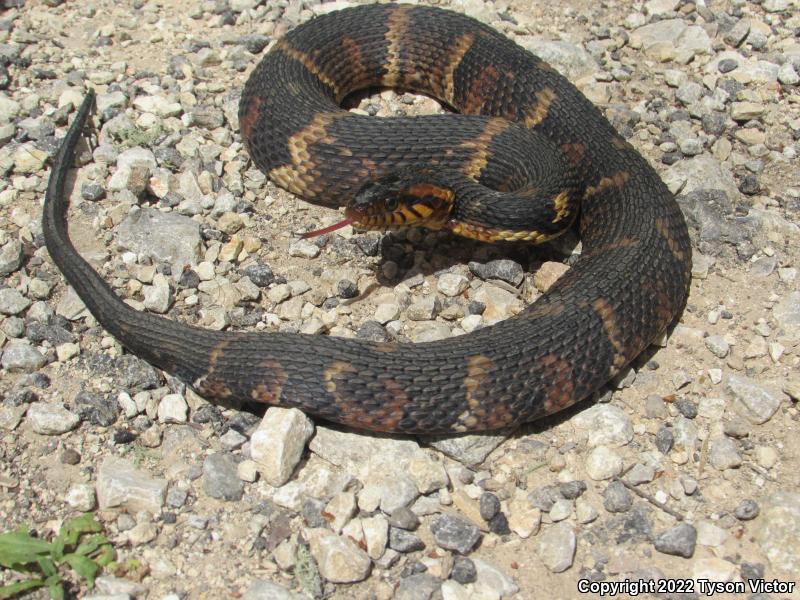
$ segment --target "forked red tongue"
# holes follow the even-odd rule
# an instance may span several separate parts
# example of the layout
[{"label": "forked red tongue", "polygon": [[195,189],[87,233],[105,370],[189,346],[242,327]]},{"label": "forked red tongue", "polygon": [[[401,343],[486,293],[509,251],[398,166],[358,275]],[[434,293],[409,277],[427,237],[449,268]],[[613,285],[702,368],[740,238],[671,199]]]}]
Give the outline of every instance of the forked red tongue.
[{"label": "forked red tongue", "polygon": [[327,227],[312,231],[304,233],[300,236],[304,239],[307,239],[313,237],[326,234],[344,227],[353,223],[353,218],[347,218],[343,220]]}]

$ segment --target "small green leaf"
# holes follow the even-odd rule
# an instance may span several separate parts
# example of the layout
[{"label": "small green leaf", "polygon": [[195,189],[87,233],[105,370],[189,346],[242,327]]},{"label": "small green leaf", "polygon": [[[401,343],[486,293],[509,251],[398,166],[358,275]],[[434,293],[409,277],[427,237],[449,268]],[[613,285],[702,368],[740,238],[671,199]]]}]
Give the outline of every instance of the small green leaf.
[{"label": "small green leaf", "polygon": [[101,530],[101,524],[94,517],[91,513],[87,513],[65,522],[62,526],[58,534],[53,541],[53,554],[56,561],[61,562],[63,559],[63,554],[77,544],[79,539],[83,534],[97,532]]},{"label": "small green leaf", "polygon": [[64,600],[65,596],[63,586],[59,578],[57,576],[48,578],[49,583],[47,584],[48,591],[52,600]]},{"label": "small green leaf", "polygon": [[95,534],[81,544],[75,549],[74,553],[87,556],[93,553],[105,544],[109,544],[106,537],[100,534]]},{"label": "small green leaf", "polygon": [[26,525],[21,525],[16,531],[0,534],[0,566],[8,568],[14,568],[14,565],[23,565],[36,563],[39,557],[50,553],[51,548],[50,544],[42,540],[30,536]]},{"label": "small green leaf", "polygon": [[48,557],[42,557],[37,561],[43,574],[49,578],[58,575],[58,571],[56,566],[52,559]]},{"label": "small green leaf", "polygon": [[86,580],[89,587],[93,587],[95,575],[96,575],[100,568],[94,561],[84,556],[76,554],[66,554],[64,559],[80,577]]},{"label": "small green leaf", "polygon": [[29,579],[0,587],[0,600],[5,600],[13,597],[25,591],[36,589],[45,585],[44,580],[36,578],[38,579]]},{"label": "small green leaf", "polygon": [[95,562],[102,567],[105,567],[112,563],[116,558],[116,553],[113,547],[109,543],[101,548],[100,553],[95,557]]}]

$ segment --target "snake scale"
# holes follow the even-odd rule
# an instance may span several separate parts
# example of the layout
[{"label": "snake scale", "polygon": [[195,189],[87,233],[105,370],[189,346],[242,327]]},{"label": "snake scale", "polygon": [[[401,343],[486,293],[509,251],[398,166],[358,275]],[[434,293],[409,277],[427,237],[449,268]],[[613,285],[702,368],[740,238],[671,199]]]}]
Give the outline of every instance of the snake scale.
[{"label": "snake scale", "polygon": [[[428,343],[387,343],[277,332],[209,331],[130,308],[77,252],[68,237],[65,178],[93,101],[91,91],[79,110],[54,162],[43,211],[43,231],[51,257],[99,323],[131,352],[188,383],[209,401],[254,401],[299,409],[324,419],[366,430],[411,433],[441,433],[499,429],[524,423],[562,410],[591,394],[640,354],[678,316],[686,301],[690,278],[691,248],[685,221],[674,199],[653,169],[572,84],[535,56],[491,28],[468,17],[432,7],[384,4],[355,7],[318,17],[294,29],[267,53],[246,83],[239,109],[241,135],[256,165],[281,186],[310,201],[331,206],[345,205],[366,182],[410,165],[455,168],[485,187],[513,192],[526,165],[546,164],[547,156],[521,156],[513,138],[526,138],[526,131],[549,140],[538,154],[549,155],[554,147],[577,175],[580,210],[578,226],[583,246],[579,261],[540,298],[515,317],[462,336]],[[356,115],[338,107],[347,93],[374,86],[410,90],[434,96],[461,113],[415,118],[381,118]],[[482,239],[509,239],[505,225],[514,215],[497,217],[488,227],[463,218],[461,234]],[[488,213],[504,215],[502,207],[491,205]],[[558,209],[558,197],[540,214]],[[515,239],[547,238],[535,232]]]}]

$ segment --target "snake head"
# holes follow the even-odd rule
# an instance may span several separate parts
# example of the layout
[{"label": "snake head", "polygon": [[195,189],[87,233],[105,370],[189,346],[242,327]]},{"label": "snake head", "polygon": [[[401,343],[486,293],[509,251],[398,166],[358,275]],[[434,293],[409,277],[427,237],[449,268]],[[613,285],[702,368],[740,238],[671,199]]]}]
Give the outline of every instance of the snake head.
[{"label": "snake head", "polygon": [[455,192],[445,185],[438,183],[434,174],[430,171],[415,169],[403,169],[381,177],[364,185],[346,207],[345,214],[357,227],[365,229],[384,229],[417,226],[423,226],[430,229],[441,229],[448,222],[455,198]]}]

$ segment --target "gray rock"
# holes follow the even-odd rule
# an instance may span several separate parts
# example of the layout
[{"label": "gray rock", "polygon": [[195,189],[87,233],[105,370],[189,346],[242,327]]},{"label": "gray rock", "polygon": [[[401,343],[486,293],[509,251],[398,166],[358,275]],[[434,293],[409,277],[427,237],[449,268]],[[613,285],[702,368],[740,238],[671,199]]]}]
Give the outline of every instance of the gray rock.
[{"label": "gray rock", "polygon": [[419,573],[408,576],[402,579],[394,595],[392,596],[393,600],[428,600],[436,597],[435,595],[440,589],[442,585],[442,580],[427,573]]},{"label": "gray rock", "polygon": [[749,33],[751,24],[749,19],[745,18],[741,18],[736,23],[729,31],[724,34],[723,38],[725,42],[734,47],[738,47],[742,43]]},{"label": "gray rock", "polygon": [[160,400],[157,413],[159,422],[166,423],[186,423],[188,415],[188,405],[182,394],[167,394]]},{"label": "gray rock", "polygon": [[425,548],[424,542],[416,535],[402,529],[391,527],[389,531],[389,547],[396,551],[403,553],[418,551]]},{"label": "gray rock", "polygon": [[381,485],[380,494],[380,507],[383,512],[387,514],[392,514],[398,509],[410,506],[420,494],[414,482],[404,474],[397,474],[396,476],[384,478]]},{"label": "gray rock", "polygon": [[461,554],[466,554],[472,549],[480,538],[481,534],[479,527],[474,524],[465,518],[447,514],[443,514],[434,520],[431,526],[431,530],[434,536],[436,543],[441,547],[448,550],[452,550]]},{"label": "gray rock", "polygon": [[741,122],[746,122],[760,117],[766,111],[766,107],[764,104],[753,102],[741,101],[743,102],[735,102],[731,103],[731,117],[734,121]]},{"label": "gray rock", "polygon": [[[476,573],[474,587],[477,592],[479,592],[479,597],[494,597],[498,596],[502,598],[514,595],[519,591],[519,588],[512,578],[507,575],[490,563],[478,558],[472,559]],[[469,560],[461,558],[456,560],[456,564],[463,560]]]},{"label": "gray rock", "polygon": [[94,487],[86,483],[78,483],[72,485],[65,496],[64,501],[71,507],[76,510],[83,512],[93,511],[96,506],[96,500]]},{"label": "gray rock", "polygon": [[428,295],[421,298],[408,307],[406,314],[407,318],[412,321],[425,321],[433,319],[438,314],[441,309],[441,303],[435,295]]},{"label": "gray rock", "polygon": [[649,419],[662,419],[668,416],[668,412],[664,401],[659,395],[653,394],[649,394],[645,400],[645,417]]},{"label": "gray rock", "polygon": [[380,513],[374,516],[361,519],[362,528],[366,545],[366,550],[369,557],[376,560],[381,558],[385,552],[388,541],[388,533],[389,527],[386,519]]},{"label": "gray rock", "polygon": [[144,307],[150,311],[159,314],[163,314],[167,312],[172,303],[173,298],[171,287],[167,284],[161,285],[144,286],[143,290],[144,298]]},{"label": "gray rock", "polygon": [[656,470],[654,465],[638,463],[626,473],[624,479],[629,483],[633,485],[638,485],[650,482],[655,478]]},{"label": "gray rock", "polygon": [[9,122],[18,115],[21,109],[21,105],[16,101],[10,98],[4,93],[0,93],[0,122],[6,123]]},{"label": "gray rock", "polygon": [[788,0],[764,0],[763,5],[764,10],[769,13],[783,12],[788,10],[792,3]]},{"label": "gray rock", "polygon": [[4,288],[0,290],[0,314],[9,315],[17,315],[26,309],[32,302],[17,290],[13,288]]},{"label": "gray rock", "polygon": [[630,417],[619,407],[608,404],[597,404],[573,417],[572,422],[580,434],[588,436],[587,440],[589,447],[604,445],[614,447],[619,447],[628,444],[634,437],[633,427]]},{"label": "gray rock", "polygon": [[248,438],[236,430],[231,428],[219,438],[221,444],[228,450],[234,450],[241,447],[245,443],[247,442]]},{"label": "gray rock", "polygon": [[142,597],[146,595],[146,589],[142,584],[110,575],[102,575],[95,580],[96,591],[105,594],[113,595],[118,594],[123,594],[132,598]]},{"label": "gray rock", "polygon": [[314,432],[313,422],[303,413],[296,409],[286,409],[270,407],[251,438],[251,458],[256,462],[263,477],[272,486],[279,487],[288,481],[300,460],[306,445]]},{"label": "gray rock", "polygon": [[131,514],[143,510],[155,514],[159,513],[165,501],[167,486],[167,481],[163,479],[152,478],[146,472],[136,469],[129,461],[110,456],[102,462],[99,468],[96,486],[99,509],[105,509],[119,507],[126,508]]},{"label": "gray rock", "polygon": [[465,557],[456,557],[453,566],[451,573],[451,578],[461,584],[466,584],[474,582],[477,577],[477,571],[475,563],[472,559]]},{"label": "gray rock", "polygon": [[203,488],[206,494],[214,498],[230,501],[237,501],[242,498],[244,491],[244,484],[238,476],[237,464],[232,455],[225,453],[217,453],[207,456],[203,464]]},{"label": "gray rock", "polygon": [[760,507],[753,499],[746,499],[741,501],[734,511],[734,516],[738,519],[744,521],[748,521],[757,517],[760,513]]},{"label": "gray rock", "polygon": [[687,82],[679,87],[676,93],[676,97],[680,102],[686,106],[689,106],[699,101],[703,95],[704,91],[703,87],[699,84],[694,82]]},{"label": "gray rock", "polygon": [[603,503],[606,510],[613,513],[626,512],[633,506],[633,499],[631,493],[623,483],[619,481],[613,481],[606,488],[603,495],[604,499]]},{"label": "gray rock", "polygon": [[678,45],[678,41],[687,29],[687,25],[680,19],[665,19],[638,28],[631,33],[630,43],[633,48],[642,48],[645,54],[655,59],[672,58],[676,55],[676,49]]},{"label": "gray rock", "polygon": [[300,239],[292,243],[289,247],[289,256],[308,258],[310,259],[317,257],[320,253],[320,247],[309,241],[304,239]]},{"label": "gray rock", "polygon": [[480,515],[483,520],[488,522],[500,512],[501,508],[500,499],[494,494],[490,492],[485,492],[481,494],[479,502],[479,509]]},{"label": "gray rock", "polygon": [[675,12],[680,3],[678,0],[649,0],[644,7],[646,14],[656,16],[663,17]]},{"label": "gray rock", "polygon": [[552,522],[557,522],[562,521],[568,518],[572,515],[573,505],[571,501],[564,499],[558,499],[552,506],[548,514]]},{"label": "gray rock", "polygon": [[698,429],[694,421],[683,416],[680,416],[675,419],[673,426],[674,440],[676,449],[685,451],[691,453],[696,449],[698,438]]},{"label": "gray rock", "polygon": [[742,465],[742,458],[738,450],[738,446],[735,441],[727,437],[716,439],[712,444],[709,453],[709,460],[713,467],[721,471],[726,469],[737,468]]},{"label": "gray rock", "polygon": [[705,345],[711,353],[720,358],[724,358],[729,354],[730,346],[721,335],[712,335],[704,338]]},{"label": "gray rock", "polygon": [[13,431],[18,426],[28,409],[28,405],[22,404],[18,406],[14,406],[4,405],[0,406],[0,429],[3,429],[7,431]]},{"label": "gray rock", "polygon": [[16,271],[21,266],[23,258],[23,247],[19,240],[14,239],[5,243],[0,251],[0,277],[4,277]]},{"label": "gray rock", "polygon": [[112,108],[123,108],[127,102],[127,96],[121,91],[115,91],[103,94],[97,94],[95,102],[97,110],[100,113]]},{"label": "gray rock", "polygon": [[662,425],[657,432],[654,442],[657,449],[663,454],[667,454],[672,448],[674,444],[674,435],[672,428]]},{"label": "gray rock", "polygon": [[394,527],[406,530],[414,530],[418,527],[420,522],[419,518],[411,509],[406,506],[393,510],[388,519],[389,524]]},{"label": "gray rock", "polygon": [[725,391],[732,396],[736,405],[749,420],[757,424],[765,423],[773,416],[780,406],[782,399],[776,394],[749,378],[737,375],[730,375],[725,385]]},{"label": "gray rock", "polygon": [[478,277],[484,280],[489,279],[498,279],[517,286],[524,280],[524,270],[520,264],[510,259],[497,259],[486,263],[470,262],[469,265],[470,270]]},{"label": "gray rock", "polygon": [[797,335],[798,327],[800,327],[800,291],[796,291],[790,293],[784,297],[773,307],[772,312],[774,318],[779,326]]},{"label": "gray rock", "polygon": [[276,583],[266,580],[254,580],[242,596],[242,600],[308,600],[309,597],[304,594],[296,593]]},{"label": "gray rock", "polygon": [[460,274],[452,273],[444,273],[439,278],[437,282],[437,290],[446,296],[450,297],[454,297],[459,295],[468,287],[469,281],[466,277]]},{"label": "gray rock", "polygon": [[756,539],[773,569],[783,576],[794,579],[800,570],[800,493],[789,491],[780,491],[775,493],[764,502],[760,517],[756,523]]},{"label": "gray rock", "polygon": [[65,408],[63,404],[56,404],[41,402],[35,402],[28,407],[27,418],[30,423],[32,428],[36,433],[44,435],[59,435],[72,430],[79,424],[80,418],[75,414]]},{"label": "gray rock", "polygon": [[354,542],[350,538],[341,537],[329,530],[321,528],[310,528],[305,531],[305,536],[309,543],[312,556],[316,560],[320,573],[325,579],[334,583],[351,583],[364,580],[370,573],[371,563],[368,555]]},{"label": "gray rock", "polygon": [[416,442],[406,438],[395,438],[388,436],[373,435],[367,436],[349,431],[334,430],[323,426],[317,426],[315,435],[309,444],[310,450],[328,462],[341,468],[344,472],[351,473],[363,480],[369,478],[372,473],[381,478],[392,478],[397,476],[411,482],[412,487],[416,488],[406,472],[410,462],[418,460],[425,461],[432,461]]},{"label": "gray rock", "polygon": [[585,465],[586,471],[593,480],[597,481],[609,479],[621,473],[623,466],[623,462],[621,456],[613,449],[603,445],[595,447],[586,458]]},{"label": "gray rock", "polygon": [[11,340],[3,350],[2,357],[0,364],[3,368],[9,371],[13,371],[32,372],[42,367],[47,361],[45,357],[34,347],[23,341]]},{"label": "gray rock", "polygon": [[576,535],[573,526],[566,522],[560,522],[545,529],[538,535],[537,552],[540,559],[550,571],[558,573],[569,569],[573,564],[576,548]]},{"label": "gray rock", "polygon": [[679,193],[687,195],[700,190],[723,190],[729,198],[739,198],[739,192],[736,181],[728,167],[710,155],[704,154],[686,160],[680,161],[670,167],[664,175],[665,182],[673,193]]},{"label": "gray rock", "polygon": [[507,435],[502,434],[488,435],[490,434],[480,435],[475,434],[450,437],[435,437],[426,438],[431,446],[448,456],[468,466],[474,466],[483,462],[488,455],[506,439]]},{"label": "gray rock", "polygon": [[179,268],[188,264],[196,264],[200,257],[201,237],[198,223],[187,217],[174,213],[164,213],[152,208],[144,208],[126,217],[118,228],[118,243],[124,248],[151,258],[157,261],[170,262]]},{"label": "gray rock", "polygon": [[521,45],[541,58],[552,66],[571,81],[575,81],[596,73],[600,70],[598,63],[587,51],[575,45],[565,41],[556,41],[522,37],[518,40]]},{"label": "gray rock", "polygon": [[792,64],[791,62],[786,62],[779,68],[777,76],[779,82],[785,85],[795,85],[800,82],[800,75]]},{"label": "gray rock", "polygon": [[694,526],[687,523],[681,523],[657,535],[655,539],[654,544],[655,549],[659,552],[670,555],[679,556],[686,558],[691,558],[695,549],[697,538],[697,532]]}]

